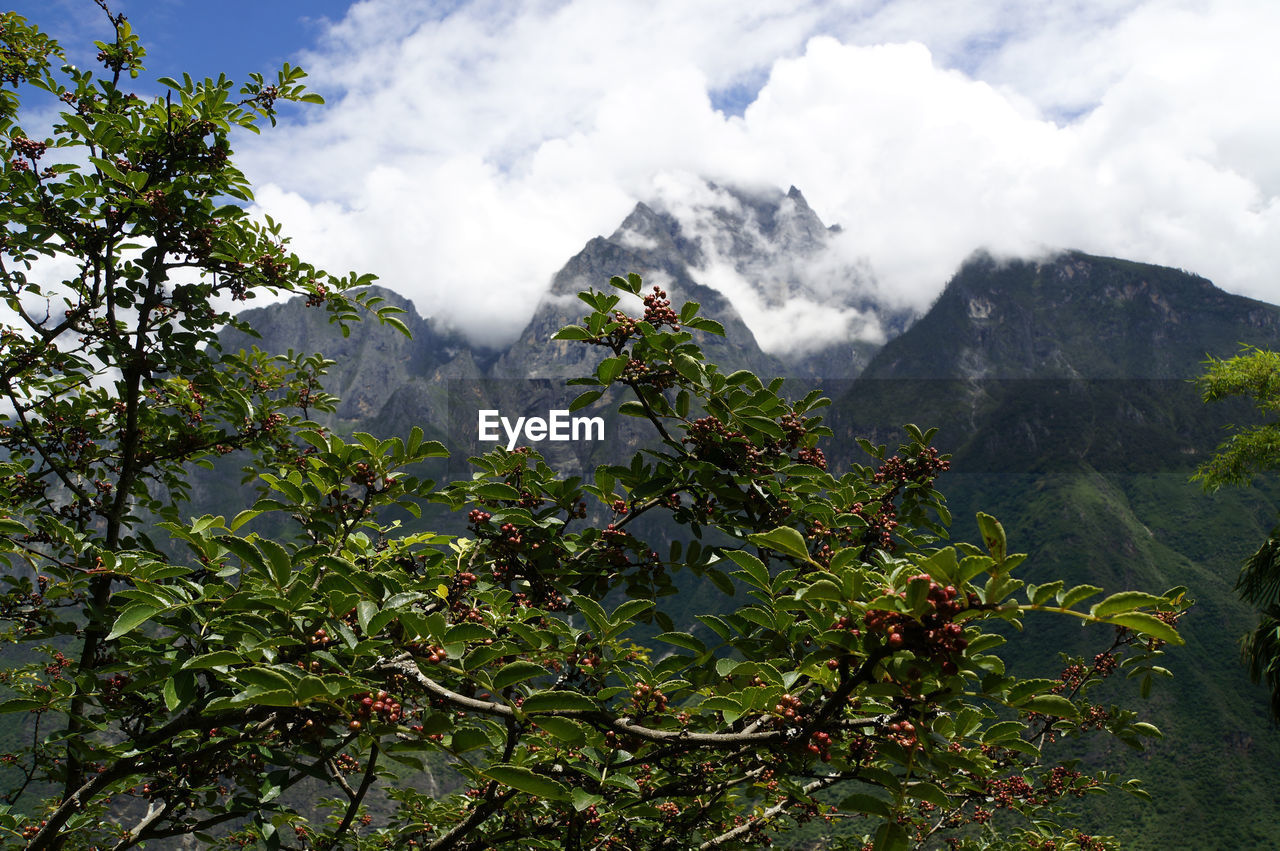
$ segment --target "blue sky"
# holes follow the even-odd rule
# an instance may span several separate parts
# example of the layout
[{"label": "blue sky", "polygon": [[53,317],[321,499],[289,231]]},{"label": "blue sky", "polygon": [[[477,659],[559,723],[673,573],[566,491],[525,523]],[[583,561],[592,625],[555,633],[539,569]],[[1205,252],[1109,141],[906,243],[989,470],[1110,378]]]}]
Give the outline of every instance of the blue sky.
[{"label": "blue sky", "polygon": [[[596,234],[610,234],[639,199],[665,208],[695,229],[717,199],[706,183],[802,190],[824,222],[843,226],[824,263],[869,269],[881,300],[922,310],[975,248],[1020,257],[1071,248],[1195,270],[1229,290],[1280,303],[1280,78],[1280,4],[1270,0],[482,0],[363,0],[350,4],[320,0],[120,0],[149,49],[151,74],[244,72],[301,63],[328,104],[291,114],[275,131],[237,141],[237,158],[257,187],[258,210],[283,222],[299,252],[334,271],[372,271],[419,306],[485,341],[500,343],[520,332],[557,269]],[[84,63],[104,25],[90,0],[24,0],[13,7],[47,26]],[[707,268],[705,277],[730,290],[741,285],[725,269]]]},{"label": "blue sky", "polygon": [[[301,51],[312,48],[331,22],[342,19],[351,3],[344,0],[118,0],[110,4],[113,11],[125,15],[148,49],[147,68],[151,76],[190,74],[199,78],[225,72],[237,81],[251,72],[271,73],[287,61],[297,65]],[[9,8],[37,22],[77,55],[74,61],[87,63],[92,56],[88,46],[93,39],[108,37],[105,15],[89,0],[11,0]]]}]

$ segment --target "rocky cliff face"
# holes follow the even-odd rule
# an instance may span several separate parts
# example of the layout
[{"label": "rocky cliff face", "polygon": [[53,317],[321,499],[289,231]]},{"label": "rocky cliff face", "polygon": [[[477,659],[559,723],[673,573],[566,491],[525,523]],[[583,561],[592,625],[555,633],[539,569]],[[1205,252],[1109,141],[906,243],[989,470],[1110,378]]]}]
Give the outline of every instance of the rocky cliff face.
[{"label": "rocky cliff face", "polygon": [[1231,355],[1243,341],[1269,345],[1280,337],[1280,311],[1274,306],[1224,292],[1202,277],[1172,269],[1067,251],[1052,258],[1037,260],[998,260],[980,252],[964,264],[929,311],[908,333],[889,342],[864,372],[866,378],[1123,378],[1127,379],[1188,378],[1198,373],[1206,354]]}]

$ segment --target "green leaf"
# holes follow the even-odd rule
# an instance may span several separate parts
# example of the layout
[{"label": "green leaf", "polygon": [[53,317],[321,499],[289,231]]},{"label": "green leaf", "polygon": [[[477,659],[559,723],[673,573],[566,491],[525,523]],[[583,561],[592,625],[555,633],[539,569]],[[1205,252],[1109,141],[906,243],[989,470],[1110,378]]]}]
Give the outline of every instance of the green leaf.
[{"label": "green leaf", "polygon": [[673,631],[675,632],[665,632],[656,636],[656,640],[662,641],[700,654],[705,652],[706,648],[705,644],[688,632]]},{"label": "green leaf", "polygon": [[572,800],[575,811],[581,812],[589,807],[596,806],[603,803],[604,799],[601,795],[590,793],[579,787],[575,787],[572,791]]},{"label": "green leaf", "polygon": [[569,719],[555,716],[538,716],[534,722],[538,726],[554,737],[563,741],[572,746],[579,746],[586,742],[586,734],[581,725]]},{"label": "green leaf", "polygon": [[907,796],[928,802],[944,809],[950,807],[951,803],[945,792],[933,783],[925,781],[916,781],[908,784],[905,791]]},{"label": "green leaf", "polygon": [[508,764],[499,764],[490,767],[483,772],[484,776],[501,784],[532,795],[555,800],[569,800],[571,796],[567,787],[552,779],[534,773],[526,768]]},{"label": "green leaf", "polygon": [[238,702],[264,706],[291,707],[297,703],[297,698],[292,689],[277,689],[268,691],[248,694],[238,697]]},{"label": "green leaf", "polygon": [[881,818],[889,818],[892,814],[892,810],[888,802],[868,794],[860,793],[854,793],[845,797],[839,804],[839,810],[843,812],[857,812],[875,816]]},{"label": "green leaf", "polygon": [[246,661],[238,654],[231,651],[217,651],[188,659],[182,665],[182,669],[192,669],[196,670],[230,666],[242,663]]},{"label": "green leaf", "polygon": [[906,851],[909,847],[909,840],[905,829],[895,821],[882,823],[875,836],[873,851]]},{"label": "green leaf", "polygon": [[771,531],[761,534],[750,535],[749,540],[758,546],[765,547],[805,560],[809,560],[809,553],[803,535],[792,527],[781,526]]},{"label": "green leaf", "polygon": [[266,556],[273,581],[280,587],[287,585],[293,570],[292,560],[284,547],[274,541],[267,539],[259,540],[259,548]]},{"label": "green leaf", "polygon": [[237,530],[246,523],[259,516],[262,512],[254,509],[246,509],[239,512],[231,522],[228,528],[233,532]]},{"label": "green leaf", "polygon": [[548,673],[546,667],[524,660],[517,660],[506,665],[493,675],[492,682],[494,690],[499,691],[517,683]]},{"label": "green leaf", "polygon": [[843,602],[846,598],[842,588],[830,580],[820,579],[807,586],[799,595],[801,599],[824,599],[839,602]]},{"label": "green leaf", "polygon": [[558,340],[583,341],[593,339],[593,335],[586,329],[580,326],[572,325],[561,329],[550,339]]},{"label": "green leaf", "polygon": [[744,416],[743,422],[758,431],[776,440],[780,440],[784,438],[785,434],[781,428],[775,421],[769,418],[760,416]]},{"label": "green leaf", "polygon": [[474,641],[482,641],[496,638],[495,633],[487,627],[481,624],[469,622],[463,622],[449,627],[444,636],[444,644],[451,644]]},{"label": "green leaf", "polygon": [[1100,593],[1103,589],[1097,586],[1082,584],[1073,587],[1067,591],[1059,595],[1059,603],[1062,608],[1070,608],[1090,597]]},{"label": "green leaf", "polygon": [[112,640],[133,630],[148,620],[161,610],[162,608],[149,603],[136,603],[125,608],[118,617],[105,640]]},{"label": "green leaf", "polygon": [[771,588],[771,579],[767,568],[762,561],[753,555],[741,550],[725,551],[726,556],[740,566],[747,575],[751,583],[760,588],[767,591]]},{"label": "green leaf", "polygon": [[568,410],[572,413],[588,406],[597,400],[604,392],[600,390],[592,390],[583,393],[573,400],[570,404]]},{"label": "green leaf", "polygon": [[1033,605],[1038,606],[1043,606],[1061,590],[1064,584],[1062,580],[1056,580],[1056,581],[1035,587],[1034,592],[1029,585],[1027,591]]},{"label": "green leaf", "polygon": [[1078,710],[1072,702],[1061,695],[1051,694],[1045,694],[1032,697],[1017,706],[1020,711],[1035,712],[1047,715],[1068,718],[1078,718]]},{"label": "green leaf", "polygon": [[11,698],[0,703],[0,714],[29,711],[40,708],[45,705],[40,702],[27,698]]},{"label": "green leaf", "polygon": [[700,384],[703,379],[703,369],[701,364],[693,358],[683,353],[676,354],[673,363],[678,373],[687,380],[695,384]]},{"label": "green leaf", "polygon": [[979,511],[977,518],[979,529],[986,547],[992,556],[998,562],[1004,562],[1007,552],[1007,542],[1005,532],[1002,526],[996,518]]},{"label": "green leaf", "polygon": [[608,616],[599,603],[589,597],[582,595],[575,595],[572,601],[597,633],[602,634],[606,632],[609,624]]},{"label": "green leaf", "polygon": [[571,691],[537,691],[524,698],[521,708],[527,714],[562,711],[595,711],[599,708],[593,699],[583,694]]},{"label": "green leaf", "polygon": [[1090,611],[1091,616],[1101,619],[1124,612],[1129,612],[1145,606],[1152,606],[1164,602],[1162,598],[1141,591],[1124,591],[1111,595],[1093,606]]},{"label": "green leaf", "polygon": [[628,358],[624,356],[616,356],[618,357],[608,358],[601,362],[596,371],[597,377],[603,385],[611,383],[620,376],[626,367],[628,362]]},{"label": "green leaf", "polygon": [[1024,728],[1023,723],[1016,721],[1002,721],[993,725],[984,731],[982,738],[983,743],[990,744],[1018,737]]},{"label": "green leaf", "polygon": [[1175,645],[1183,645],[1185,641],[1174,628],[1150,614],[1139,612],[1128,612],[1115,615],[1108,618],[1108,622],[1126,627],[1147,636],[1168,642]]},{"label": "green leaf", "polygon": [[474,492],[477,498],[489,500],[521,500],[521,493],[509,484],[498,482],[490,482],[477,486]]},{"label": "green leaf", "polygon": [[613,630],[624,624],[628,624],[636,619],[638,615],[654,606],[656,601],[644,599],[633,599],[625,602],[618,606],[610,619]]},{"label": "green leaf", "polygon": [[367,635],[369,634],[369,624],[372,618],[378,614],[379,609],[377,605],[371,601],[367,600],[362,600],[357,605],[357,622],[363,632]]},{"label": "green leaf", "polygon": [[451,748],[456,753],[461,753],[488,746],[490,741],[487,735],[482,731],[474,727],[464,727],[455,731],[451,737]]}]

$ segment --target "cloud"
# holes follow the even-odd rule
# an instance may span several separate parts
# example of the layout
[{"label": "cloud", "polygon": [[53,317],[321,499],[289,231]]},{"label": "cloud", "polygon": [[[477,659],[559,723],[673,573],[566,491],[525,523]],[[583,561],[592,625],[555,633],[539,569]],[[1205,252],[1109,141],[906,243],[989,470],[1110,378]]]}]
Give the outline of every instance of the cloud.
[{"label": "cloud", "polygon": [[[825,222],[840,224],[840,263],[870,266],[879,297],[896,307],[924,309],[965,256],[981,246],[1005,255],[1068,247],[1188,268],[1231,290],[1280,302],[1280,164],[1272,144],[1280,134],[1280,65],[1269,39],[1280,27],[1280,7],[1268,2],[955,2],[637,2],[415,3],[363,0],[304,63],[330,104],[242,151],[262,210],[284,221],[299,251],[336,270],[373,271],[427,313],[455,324],[481,342],[501,344],[520,332],[556,270],[592,236],[611,233],[637,200],[653,199],[678,174],[696,174],[726,185],[799,187]],[[800,341],[813,314],[797,305],[790,339]],[[731,101],[747,105],[726,115],[712,104]]]}]

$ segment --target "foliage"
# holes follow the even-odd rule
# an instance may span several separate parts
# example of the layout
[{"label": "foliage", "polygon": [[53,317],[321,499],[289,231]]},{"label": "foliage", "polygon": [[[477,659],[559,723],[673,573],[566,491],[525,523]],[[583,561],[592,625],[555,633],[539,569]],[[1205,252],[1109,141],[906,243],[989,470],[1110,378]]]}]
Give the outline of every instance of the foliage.
[{"label": "foliage", "polygon": [[[1234,429],[1234,433],[1220,445],[1212,458],[1199,468],[1195,476],[1210,492],[1226,485],[1249,485],[1256,475],[1280,469],[1280,423],[1274,419],[1280,408],[1280,353],[1246,346],[1239,355],[1228,359],[1210,359],[1199,383],[1206,403],[1238,396],[1248,397],[1267,419],[1261,423]],[[1236,588],[1241,598],[1259,610],[1259,624],[1242,639],[1242,654],[1253,682],[1266,684],[1271,693],[1271,716],[1280,721],[1280,526],[1271,531],[1258,550],[1245,561]]]},{"label": "foliage", "polygon": [[[1060,824],[1058,811],[1078,795],[1133,783],[1051,758],[1054,741],[1093,732],[1136,746],[1158,732],[1129,709],[1092,702],[1091,687],[1118,670],[1149,685],[1185,601],[1180,588],[1158,596],[1096,587],[1023,583],[999,522],[979,514],[984,547],[943,541],[950,517],[934,482],[949,462],[929,445],[932,435],[910,426],[897,455],[866,443],[873,465],[827,471],[818,392],[794,402],[747,371],[725,375],[705,360],[690,331],[720,332],[691,302],[675,309],[657,288],[644,296],[638,276],[612,280],[616,293],[584,292],[585,319],[557,334],[605,354],[575,409],[620,386],[631,395],[622,410],[652,424],[657,443],[624,465],[597,467],[590,482],[559,476],[526,447],[473,459],[475,476],[437,490],[411,471],[445,449],[415,431],[404,439],[327,435],[304,416],[331,401],[317,390],[323,359],[220,352],[214,331],[232,318],[214,299],[296,291],[345,322],[360,302],[347,292],[364,279],[329,277],[289,254],[275,224],[258,225],[225,198],[248,199],[250,189],[228,158],[227,132],[272,118],[275,100],[311,100],[289,67],[271,87],[256,79],[233,101],[229,81],[167,81],[173,95],[148,102],[118,87],[143,54],[124,20],[115,17],[116,41],[101,46],[106,79],[66,67],[63,78],[35,61],[28,83],[69,105],[47,140],[33,141],[5,114],[3,286],[14,320],[3,335],[9,477],[3,479],[0,550],[11,566],[0,608],[9,641],[43,655],[2,672],[9,694],[0,711],[28,720],[29,743],[10,754],[0,834],[35,848],[131,847],[155,838],[195,835],[206,847],[327,848],[742,847],[810,818],[847,822],[852,847],[1104,848]],[[1106,647],[1091,660],[1071,660],[1058,679],[1018,679],[992,652],[1027,615],[1044,612],[1106,626]],[[235,517],[181,518],[186,467],[233,448],[252,449],[265,496]],[[742,601],[729,613],[674,625],[656,605],[680,570]],[[392,505],[414,513],[429,498],[468,515],[470,535],[406,534],[382,518]],[[316,780],[333,796],[327,819],[307,816],[297,789]],[[429,769],[457,779],[449,794],[426,795],[404,780]],[[682,533],[663,556],[643,538],[654,517]],[[249,529],[273,514],[289,518],[296,535],[269,539]],[[5,16],[5,38],[37,45],[40,37],[16,16]],[[398,805],[376,823],[370,801],[386,794]],[[642,295],[642,317],[617,308]]]}]

